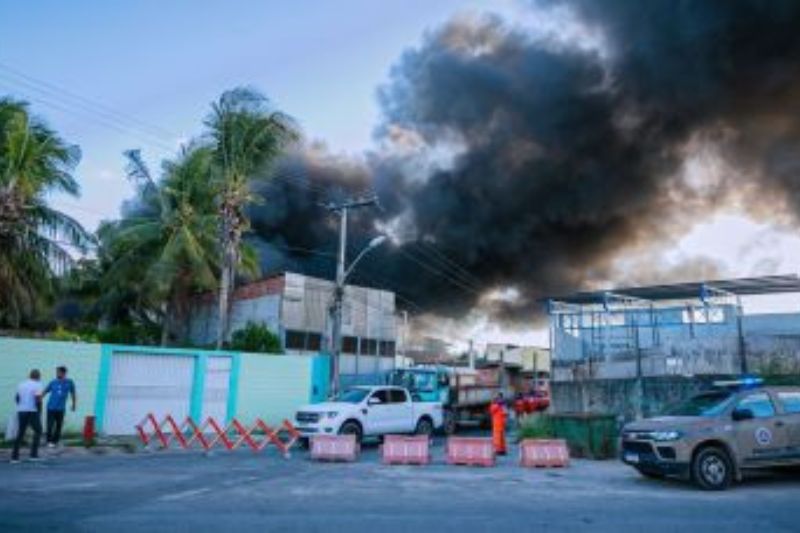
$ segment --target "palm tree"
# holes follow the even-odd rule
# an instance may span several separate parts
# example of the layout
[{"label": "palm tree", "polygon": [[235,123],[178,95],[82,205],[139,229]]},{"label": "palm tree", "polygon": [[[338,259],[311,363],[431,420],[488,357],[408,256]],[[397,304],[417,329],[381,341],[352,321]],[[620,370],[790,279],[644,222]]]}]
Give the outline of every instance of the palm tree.
[{"label": "palm tree", "polygon": [[250,180],[267,178],[266,169],[282,152],[287,145],[299,138],[299,133],[293,121],[286,115],[271,108],[267,99],[258,92],[248,89],[239,88],[224,93],[212,107],[212,112],[206,122],[212,143],[219,187],[218,198],[221,264],[219,288],[219,305],[217,347],[221,347],[227,333],[229,298],[235,279],[235,273],[242,259],[241,248],[242,235],[250,228],[245,211],[246,206],[256,199],[249,186]]},{"label": "palm tree", "polygon": [[76,220],[50,207],[47,202],[47,195],[60,191],[76,198],[79,194],[79,186],[72,173],[80,159],[80,150],[75,146],[67,143],[39,119],[31,115],[25,102],[4,98],[0,102],[0,295],[0,323],[15,327],[35,314],[45,299],[52,295],[54,275],[66,270],[74,261],[69,246],[77,253],[83,253],[92,242],[92,238]]},{"label": "palm tree", "polygon": [[166,344],[170,335],[180,323],[180,336],[185,337],[189,302],[196,291],[215,289],[218,256],[216,236],[218,221],[211,179],[212,153],[208,147],[196,145],[182,150],[177,160],[164,162],[162,166],[163,176],[157,184],[137,150],[126,152],[129,178],[138,185],[138,203],[120,221],[105,224],[99,231],[103,244],[101,258],[107,265],[103,285],[105,289],[102,306],[119,318],[126,313],[134,315],[128,317],[145,323],[155,315],[162,328],[162,344]]}]

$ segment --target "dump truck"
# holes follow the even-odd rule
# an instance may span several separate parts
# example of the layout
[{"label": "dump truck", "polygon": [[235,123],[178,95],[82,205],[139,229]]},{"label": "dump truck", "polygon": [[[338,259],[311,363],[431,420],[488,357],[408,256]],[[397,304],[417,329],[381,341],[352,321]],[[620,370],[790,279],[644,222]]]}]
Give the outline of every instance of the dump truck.
[{"label": "dump truck", "polygon": [[523,378],[518,367],[510,365],[494,364],[476,369],[435,365],[396,369],[388,374],[388,384],[407,388],[412,395],[420,401],[437,401],[442,403],[444,411],[444,422],[443,429],[446,434],[453,434],[459,426],[468,424],[486,426],[490,425],[488,407],[497,393],[501,392],[508,402],[512,402],[518,393],[530,394],[541,399],[537,403],[536,410],[540,410],[549,406],[549,399],[543,391],[531,390],[531,384]]}]

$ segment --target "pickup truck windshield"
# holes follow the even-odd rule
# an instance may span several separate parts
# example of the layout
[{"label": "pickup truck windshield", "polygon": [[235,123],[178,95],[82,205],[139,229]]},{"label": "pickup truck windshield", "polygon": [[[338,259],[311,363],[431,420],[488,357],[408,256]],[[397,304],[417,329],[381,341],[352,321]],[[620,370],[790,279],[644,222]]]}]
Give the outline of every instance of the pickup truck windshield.
[{"label": "pickup truck windshield", "polygon": [[336,399],[337,401],[356,404],[362,401],[369,394],[369,390],[363,389],[348,389],[339,395]]},{"label": "pickup truck windshield", "polygon": [[712,417],[721,414],[730,404],[734,396],[730,391],[716,391],[697,395],[683,402],[667,408],[665,414],[671,416],[693,416]]}]

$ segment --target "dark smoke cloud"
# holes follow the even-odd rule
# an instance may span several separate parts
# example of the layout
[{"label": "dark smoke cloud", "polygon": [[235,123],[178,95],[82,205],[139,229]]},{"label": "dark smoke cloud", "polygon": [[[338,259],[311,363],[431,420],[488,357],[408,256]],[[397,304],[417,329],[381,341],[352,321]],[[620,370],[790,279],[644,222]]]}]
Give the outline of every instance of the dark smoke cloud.
[{"label": "dark smoke cloud", "polygon": [[[502,320],[530,320],[540,309],[536,298],[576,290],[614,277],[619,254],[671,242],[698,220],[726,202],[739,201],[754,213],[798,219],[800,200],[800,1],[562,0],[541,3],[571,10],[580,25],[603,36],[603,49],[594,50],[536,36],[496,16],[458,18],[427,34],[419,47],[406,52],[391,71],[390,80],[378,93],[385,117],[375,133],[379,149],[356,162],[328,155],[315,147],[284,162],[275,174],[294,177],[267,185],[265,207],[252,210],[255,235],[264,252],[265,269],[295,268],[329,276],[334,271],[330,257],[293,249],[335,251],[335,225],[317,203],[327,197],[354,193],[372,185],[384,203],[381,211],[361,212],[354,221],[354,249],[368,240],[378,226],[391,228],[402,244],[386,248],[365,263],[357,281],[386,286],[423,309],[453,318],[480,305]],[[684,179],[683,164],[693,149],[711,145],[722,155],[732,172],[712,187],[701,187]],[[487,299],[489,289],[515,288],[515,297]],[[463,266],[470,274],[456,274],[432,248]],[[669,273],[670,278],[688,277],[695,270],[691,268]],[[650,264],[650,279],[665,280]]]}]

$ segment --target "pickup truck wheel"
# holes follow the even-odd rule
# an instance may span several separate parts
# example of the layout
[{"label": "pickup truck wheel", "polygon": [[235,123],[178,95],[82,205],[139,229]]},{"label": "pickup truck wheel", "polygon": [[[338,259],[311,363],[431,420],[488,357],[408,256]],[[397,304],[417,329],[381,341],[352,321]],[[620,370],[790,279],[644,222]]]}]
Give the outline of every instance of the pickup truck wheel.
[{"label": "pickup truck wheel", "polygon": [[418,435],[422,435],[431,436],[434,431],[433,423],[427,418],[421,418],[417,423],[414,434]]},{"label": "pickup truck wheel", "polygon": [[691,472],[693,481],[701,488],[705,490],[723,490],[729,487],[733,479],[733,466],[730,457],[726,451],[717,447],[706,447],[696,453],[691,465]]},{"label": "pickup truck wheel", "polygon": [[338,433],[341,435],[348,435],[352,434],[355,435],[357,443],[361,443],[362,439],[362,430],[358,423],[351,421],[346,421],[340,428]]}]

